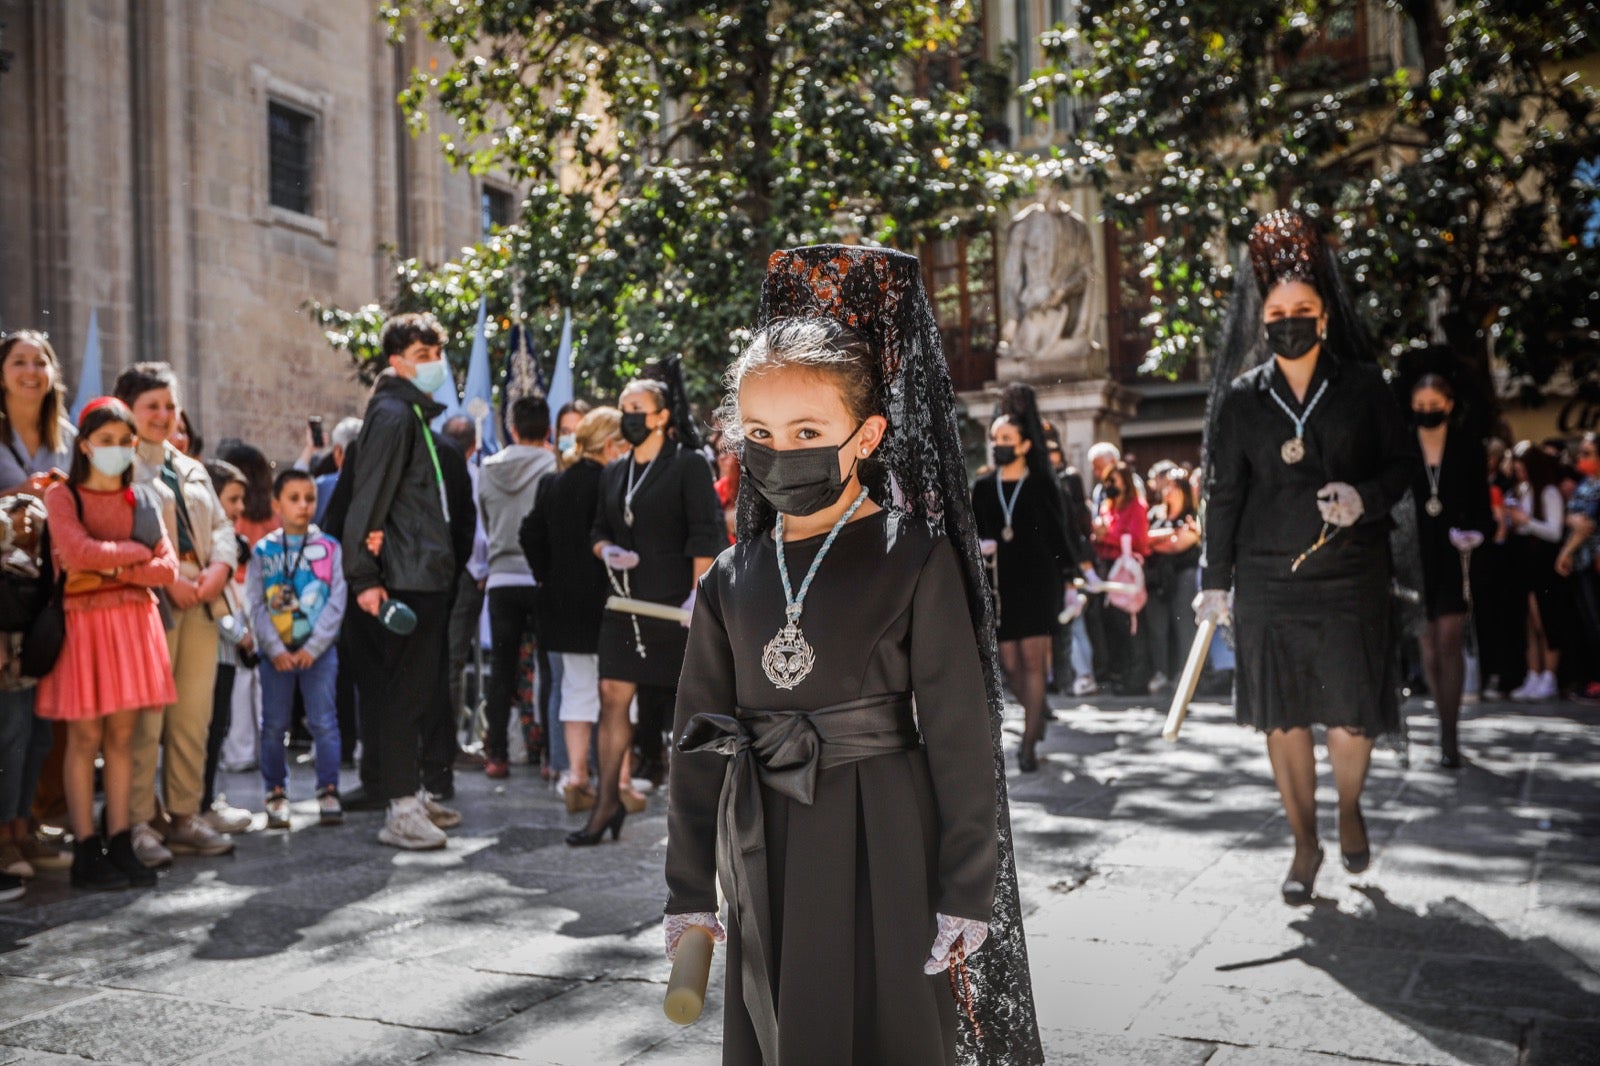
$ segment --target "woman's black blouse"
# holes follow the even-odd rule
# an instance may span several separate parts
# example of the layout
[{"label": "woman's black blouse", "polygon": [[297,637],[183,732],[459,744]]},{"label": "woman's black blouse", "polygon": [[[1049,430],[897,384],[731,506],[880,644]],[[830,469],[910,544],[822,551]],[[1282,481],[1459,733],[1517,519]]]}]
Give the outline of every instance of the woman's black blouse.
[{"label": "woman's black blouse", "polygon": [[[1411,485],[1421,462],[1415,435],[1377,365],[1321,357],[1303,403],[1297,402],[1274,359],[1238,377],[1225,393],[1217,422],[1204,532],[1202,588],[1226,590],[1232,586],[1236,561],[1243,555],[1282,556],[1287,562],[1312,545],[1323,529],[1315,494],[1328,482],[1347,482],[1359,492],[1364,511],[1356,526],[1340,535],[1362,537],[1385,535],[1392,526],[1390,511]],[[1279,450],[1295,433],[1293,421],[1273,399],[1273,392],[1297,415],[1301,415],[1326,380],[1329,386],[1305,424],[1305,458],[1297,464],[1284,463]]]},{"label": "woman's black blouse", "polygon": [[640,565],[628,574],[630,596],[675,606],[686,600],[694,587],[693,559],[714,559],[728,547],[723,511],[714,488],[710,465],[702,455],[669,440],[654,460],[635,469],[634,524],[630,527],[625,520],[625,494],[631,460],[625,458],[608,465],[603,475],[600,503],[590,535],[591,546],[604,540],[640,554]]}]

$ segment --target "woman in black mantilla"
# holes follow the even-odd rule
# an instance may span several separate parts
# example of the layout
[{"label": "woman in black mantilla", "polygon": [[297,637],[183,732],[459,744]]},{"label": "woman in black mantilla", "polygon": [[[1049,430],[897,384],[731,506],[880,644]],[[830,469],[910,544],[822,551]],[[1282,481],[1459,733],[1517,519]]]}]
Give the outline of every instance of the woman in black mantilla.
[{"label": "woman in black mantilla", "polygon": [[[1316,770],[1311,725],[1325,726],[1338,796],[1340,846],[1346,869],[1358,873],[1369,864],[1370,847],[1360,802],[1375,737],[1398,728],[1396,644],[1391,605],[1390,513],[1418,472],[1417,443],[1365,342],[1329,249],[1310,219],[1295,210],[1269,214],[1250,233],[1250,258],[1255,284],[1240,270],[1207,415],[1203,588],[1196,600],[1197,618],[1221,621],[1233,615],[1238,660],[1235,701],[1237,720],[1265,732],[1270,760],[1295,843],[1295,856],[1282,890],[1286,902],[1307,903],[1321,859],[1315,802]],[[1235,379],[1232,374],[1263,350],[1271,357]]]},{"label": "woman in black mantilla", "polygon": [[[708,462],[698,451],[685,404],[677,402],[676,375],[668,373],[669,381],[635,379],[620,394],[621,431],[633,452],[605,469],[591,540],[593,553],[609,568],[616,591],[630,598],[692,609],[696,582],[726,545],[725,529]],[[567,836],[568,845],[596,845],[607,830],[616,838],[625,816],[618,784],[630,740],[629,705],[639,696],[639,736],[643,758],[659,757],[662,727],[675,700],[688,632],[680,623],[605,610],[598,649],[601,705],[598,738],[600,765],[599,794],[586,827]]]},{"label": "woman in black mantilla", "polygon": [[837,1066],[937,1066],[961,1061],[1024,1066],[1042,1061],[1027,974],[999,749],[999,708],[992,621],[971,514],[951,386],[914,257],[864,248],[820,247],[776,253],[768,265],[759,333],[731,370],[726,425],[743,446],[739,538],[702,579],[679,694],[669,816],[666,939],[669,958],[686,928],[701,924],[719,935],[717,881],[730,897],[723,1062],[732,1066],[821,1063]]},{"label": "woman in black mantilla", "polygon": [[[1485,472],[1487,461],[1484,445],[1455,418],[1458,393],[1444,374],[1430,371],[1419,376],[1409,391],[1409,404],[1423,460],[1411,487],[1417,525],[1426,621],[1419,640],[1427,683],[1440,720],[1440,766],[1452,770],[1461,767],[1458,722],[1465,673],[1464,636],[1470,610],[1468,570],[1472,552],[1481,546],[1494,524]],[[1435,357],[1445,365],[1454,360],[1446,349]]]},{"label": "woman in black mantilla", "polygon": [[997,636],[1000,658],[1010,688],[1024,710],[1025,724],[1016,762],[1023,773],[1038,770],[1036,746],[1045,736],[1048,714],[1046,688],[1051,660],[1052,634],[1062,610],[1066,579],[1087,556],[1087,544],[1076,551],[1065,513],[1064,495],[1054,476],[1032,388],[1021,384],[1008,386],[1006,409],[990,426],[990,445],[995,471],[972,485],[972,507],[983,553],[993,569],[997,606]]}]

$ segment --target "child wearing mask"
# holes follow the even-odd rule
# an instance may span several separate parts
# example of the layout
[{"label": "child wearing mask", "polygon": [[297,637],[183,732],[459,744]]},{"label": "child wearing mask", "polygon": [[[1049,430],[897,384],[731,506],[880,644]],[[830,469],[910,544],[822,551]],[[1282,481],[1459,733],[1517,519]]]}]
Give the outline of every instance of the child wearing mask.
[{"label": "child wearing mask", "polygon": [[344,821],[339,791],[340,737],[336,706],[337,644],[347,599],[339,543],[312,524],[317,502],[316,484],[307,472],[292,469],[281,472],[275,482],[273,508],[282,526],[260,539],[252,551],[247,579],[247,602],[262,659],[258,667],[262,690],[260,763],[266,791],[267,828],[290,828],[285,749],[297,687],[304,699],[307,725],[313,736],[319,819],[324,826]]},{"label": "child wearing mask", "polygon": [[[139,714],[158,712],[177,697],[161,613],[153,589],[168,586],[178,577],[178,560],[161,526],[161,489],[132,485],[135,430],[133,415],[123,403],[109,397],[93,400],[82,410],[68,482],[52,486],[45,495],[55,562],[66,575],[65,638],[55,668],[38,685],[37,712],[41,717],[67,722],[68,736],[63,776],[76,843],[70,881],[76,888],[107,889],[154,886],[158,876],[134,854],[129,831],[133,774],[132,743]],[[102,835],[94,817],[95,760],[103,755],[104,814]]]}]

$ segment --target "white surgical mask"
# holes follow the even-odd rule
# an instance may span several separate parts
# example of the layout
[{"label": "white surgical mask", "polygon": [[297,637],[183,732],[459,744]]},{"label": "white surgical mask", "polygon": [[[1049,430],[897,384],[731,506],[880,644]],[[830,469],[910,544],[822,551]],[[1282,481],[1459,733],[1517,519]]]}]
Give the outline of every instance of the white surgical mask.
[{"label": "white surgical mask", "polygon": [[91,464],[99,472],[110,477],[119,477],[132,465],[134,458],[134,449],[130,447],[104,446],[91,447]]},{"label": "white surgical mask", "polygon": [[449,373],[446,361],[442,359],[415,364],[415,375],[413,381],[417,388],[430,396],[438,390],[445,382]]}]

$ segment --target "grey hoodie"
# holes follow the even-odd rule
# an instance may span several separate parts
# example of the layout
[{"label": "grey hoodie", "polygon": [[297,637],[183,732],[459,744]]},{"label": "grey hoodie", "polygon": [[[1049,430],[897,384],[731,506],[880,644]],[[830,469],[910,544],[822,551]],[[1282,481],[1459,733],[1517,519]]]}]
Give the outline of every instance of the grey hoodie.
[{"label": "grey hoodie", "polygon": [[519,544],[519,533],[522,520],[532,509],[537,488],[541,481],[557,469],[556,455],[544,447],[529,445],[513,445],[481,461],[478,485],[479,510],[489,546],[489,575],[513,575],[531,579],[530,568]]}]

